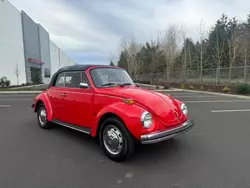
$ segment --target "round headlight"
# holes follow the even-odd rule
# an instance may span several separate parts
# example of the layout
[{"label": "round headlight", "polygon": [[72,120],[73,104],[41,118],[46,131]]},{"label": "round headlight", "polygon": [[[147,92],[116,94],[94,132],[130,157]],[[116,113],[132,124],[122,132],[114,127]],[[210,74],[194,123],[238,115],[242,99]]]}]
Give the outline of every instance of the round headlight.
[{"label": "round headlight", "polygon": [[187,115],[188,114],[188,110],[186,105],[184,103],[181,105],[181,109],[184,115]]},{"label": "round headlight", "polygon": [[141,117],[141,121],[145,129],[146,128],[150,128],[152,124],[152,116],[149,112],[145,111],[145,113],[144,111]]}]

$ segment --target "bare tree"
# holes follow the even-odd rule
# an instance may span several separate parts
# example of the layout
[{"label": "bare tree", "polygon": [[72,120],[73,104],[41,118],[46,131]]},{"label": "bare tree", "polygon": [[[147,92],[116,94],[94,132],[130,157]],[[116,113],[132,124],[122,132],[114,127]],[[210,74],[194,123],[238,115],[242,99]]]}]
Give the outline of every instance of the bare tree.
[{"label": "bare tree", "polygon": [[221,65],[221,61],[223,54],[223,52],[225,41],[219,41],[219,32],[217,27],[215,31],[216,33],[216,43],[214,51],[215,51],[215,55],[212,55],[214,60],[215,60],[217,65],[216,74],[216,85],[219,85],[220,83],[220,73]]},{"label": "bare tree", "polygon": [[201,20],[197,28],[197,32],[199,37],[200,47],[199,51],[200,53],[200,81],[202,85],[203,83],[203,63],[204,59],[203,61],[204,49],[204,41],[206,34],[206,24],[204,20]]},{"label": "bare tree", "polygon": [[140,70],[143,66],[143,60],[142,62],[140,58],[138,58],[138,53],[139,53],[141,49],[141,45],[137,44],[134,39],[134,37],[132,37],[130,41],[126,40],[123,39],[122,46],[122,48],[125,53],[127,61],[127,65],[129,73],[135,76],[137,75]]},{"label": "bare tree", "polygon": [[[183,25],[182,24],[180,30],[181,42],[183,43],[184,47],[184,59],[182,65],[182,69],[183,73],[182,74],[184,83],[186,81],[186,77],[187,65],[187,49],[186,40],[187,28]],[[189,53],[189,58],[191,57]],[[190,62],[191,64],[191,61]]]},{"label": "bare tree", "polygon": [[232,70],[232,67],[235,66],[235,61],[238,56],[239,55],[241,46],[240,41],[240,37],[238,33],[236,28],[232,30],[231,36],[228,40],[229,48],[229,69],[228,78],[228,82],[230,82]]},{"label": "bare tree", "polygon": [[248,51],[248,47],[249,43],[248,38],[249,40],[249,34],[247,29],[244,29],[242,38],[243,42],[242,40],[242,46],[244,57],[244,82],[246,82],[247,72],[247,65]]},{"label": "bare tree", "polygon": [[171,79],[170,78],[171,70],[174,65],[176,57],[177,57],[178,53],[178,43],[177,45],[178,39],[178,30],[176,26],[175,25],[171,25],[166,31],[164,36],[162,39],[162,43],[161,41],[163,51],[165,56],[165,64],[167,76],[167,80]]},{"label": "bare tree", "polygon": [[129,46],[129,42],[128,41],[124,36],[121,40],[121,48],[124,53],[125,56],[127,60],[127,68],[129,73],[131,74],[132,73],[130,65],[132,64],[129,62],[129,60],[130,58],[128,50]]},{"label": "bare tree", "polygon": [[16,76],[17,80],[17,85],[19,85],[19,80],[20,70],[18,66],[18,64],[16,64],[14,72]]}]

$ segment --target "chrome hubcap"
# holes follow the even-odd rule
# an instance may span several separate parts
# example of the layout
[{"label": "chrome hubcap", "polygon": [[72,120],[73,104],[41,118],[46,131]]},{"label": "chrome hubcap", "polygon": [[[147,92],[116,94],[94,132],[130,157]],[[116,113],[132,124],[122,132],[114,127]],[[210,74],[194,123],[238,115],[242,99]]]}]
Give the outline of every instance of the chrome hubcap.
[{"label": "chrome hubcap", "polygon": [[118,155],[122,150],[124,146],[124,141],[123,136],[120,130],[116,127],[112,125],[107,125],[109,126],[106,126],[103,132],[103,140],[105,148],[112,154],[114,155]]},{"label": "chrome hubcap", "polygon": [[41,125],[44,125],[46,123],[47,117],[46,110],[43,108],[40,109],[39,117],[39,121]]}]

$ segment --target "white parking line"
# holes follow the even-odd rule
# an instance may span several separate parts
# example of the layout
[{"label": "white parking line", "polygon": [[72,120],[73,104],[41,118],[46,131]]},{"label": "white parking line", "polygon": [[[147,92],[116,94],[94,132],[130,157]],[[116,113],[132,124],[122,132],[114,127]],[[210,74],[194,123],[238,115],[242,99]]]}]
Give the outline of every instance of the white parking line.
[{"label": "white parking line", "polygon": [[162,92],[165,94],[178,95],[192,95],[190,96],[194,95],[192,96],[199,95],[201,94],[192,93],[178,92],[174,93]]},{"label": "white parking line", "polygon": [[184,92],[184,91],[177,89],[169,89],[171,90],[167,89],[158,89],[154,91],[163,92]]},{"label": "white parking line", "polygon": [[212,97],[210,98],[217,97],[219,96],[198,96],[192,95],[194,96],[183,95],[177,96],[179,95],[173,95],[173,97],[179,98],[177,97],[184,98],[204,98],[205,97],[209,98]]},{"label": "white parking line", "polygon": [[9,108],[11,106],[9,105],[0,105],[0,108]]},{"label": "white parking line", "polygon": [[215,113],[219,113],[230,112],[246,112],[250,111],[250,109],[236,109],[234,110],[212,110],[211,112]]},{"label": "white parking line", "polygon": [[250,102],[250,100],[210,100],[208,101],[185,101],[185,103],[225,103],[240,102]]},{"label": "white parking line", "polygon": [[3,94],[5,95],[0,94],[0,97],[4,98],[15,97],[34,97],[38,95],[34,95],[28,94],[30,95],[25,94],[27,95],[17,94],[11,94],[7,95],[9,94]]},{"label": "white parking line", "polygon": [[31,98],[7,98],[3,99],[0,99],[0,101],[29,101],[33,99]]}]

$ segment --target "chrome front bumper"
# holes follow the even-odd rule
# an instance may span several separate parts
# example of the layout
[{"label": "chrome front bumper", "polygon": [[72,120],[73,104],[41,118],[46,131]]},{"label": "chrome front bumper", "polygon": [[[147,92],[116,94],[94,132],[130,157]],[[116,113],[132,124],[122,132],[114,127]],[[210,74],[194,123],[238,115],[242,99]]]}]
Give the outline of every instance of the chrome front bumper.
[{"label": "chrome front bumper", "polygon": [[141,136],[141,143],[144,144],[150,144],[157,143],[162,141],[167,140],[182,132],[190,130],[194,125],[194,121],[192,120],[187,120],[187,121],[182,124],[182,125],[177,127],[173,129],[171,129],[164,131],[150,134],[144,135]]}]

